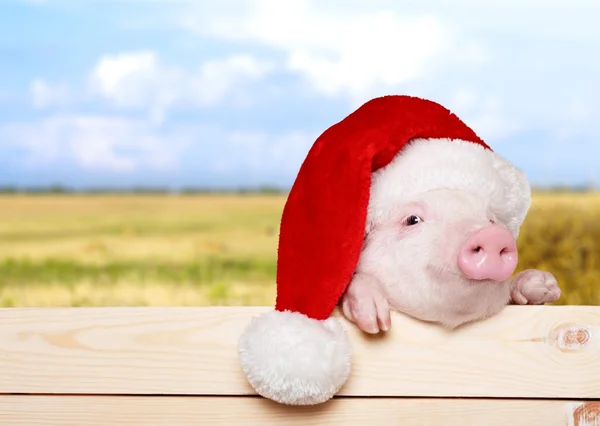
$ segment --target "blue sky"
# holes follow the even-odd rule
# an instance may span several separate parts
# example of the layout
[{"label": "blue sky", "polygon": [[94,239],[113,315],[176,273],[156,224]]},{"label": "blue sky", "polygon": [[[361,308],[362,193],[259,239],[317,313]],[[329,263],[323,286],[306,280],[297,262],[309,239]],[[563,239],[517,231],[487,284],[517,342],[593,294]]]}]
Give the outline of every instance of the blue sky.
[{"label": "blue sky", "polygon": [[600,45],[600,2],[569,0],[441,1],[351,0],[162,1],[0,0],[0,184],[31,185],[63,184],[71,186],[129,186],[134,185],[189,186],[290,185],[315,137],[370,98],[394,92],[434,99],[454,111],[495,149],[525,171],[534,185],[600,183],[600,56],[595,53]]}]

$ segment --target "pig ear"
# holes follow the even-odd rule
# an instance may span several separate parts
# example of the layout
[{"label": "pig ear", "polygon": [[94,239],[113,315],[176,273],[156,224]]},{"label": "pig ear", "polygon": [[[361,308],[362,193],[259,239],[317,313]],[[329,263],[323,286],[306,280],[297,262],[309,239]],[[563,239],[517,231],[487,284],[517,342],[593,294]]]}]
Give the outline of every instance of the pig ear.
[{"label": "pig ear", "polygon": [[520,232],[520,228],[525,219],[532,202],[530,185],[524,172],[518,169],[514,166],[506,159],[498,155],[492,156],[494,168],[498,172],[499,179],[502,183],[502,196],[491,197],[491,207],[498,217],[511,231],[514,237],[517,238]]}]

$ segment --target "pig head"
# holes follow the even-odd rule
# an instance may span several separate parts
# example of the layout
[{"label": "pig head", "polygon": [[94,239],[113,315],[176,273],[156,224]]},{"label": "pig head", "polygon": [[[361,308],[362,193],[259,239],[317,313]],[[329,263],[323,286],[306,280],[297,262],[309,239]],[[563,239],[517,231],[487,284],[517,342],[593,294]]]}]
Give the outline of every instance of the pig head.
[{"label": "pig head", "polygon": [[[424,321],[439,323],[449,328],[497,314],[509,303],[536,304],[555,301],[560,295],[560,290],[554,277],[548,272],[533,270],[524,271],[513,278],[518,260],[517,240],[520,225],[530,205],[530,188],[525,177],[502,158],[475,154],[467,164],[464,157],[456,154],[462,142],[442,140],[416,140],[408,146],[386,167],[373,174],[368,216],[363,246],[355,274],[340,301],[344,315],[365,332],[374,333],[391,328],[390,310],[396,310]],[[519,194],[512,204],[494,205],[494,199],[510,199],[509,190]],[[425,182],[436,180],[442,177],[445,184],[429,188]],[[491,196],[504,191],[504,197]],[[516,210],[524,213],[515,216]]]}]

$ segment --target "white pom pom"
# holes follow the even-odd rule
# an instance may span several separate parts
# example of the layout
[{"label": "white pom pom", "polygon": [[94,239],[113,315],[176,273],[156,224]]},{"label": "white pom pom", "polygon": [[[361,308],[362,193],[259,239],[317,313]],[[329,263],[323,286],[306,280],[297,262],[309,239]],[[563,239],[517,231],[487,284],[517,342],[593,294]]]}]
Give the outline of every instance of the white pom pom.
[{"label": "white pom pom", "polygon": [[322,403],[334,396],[346,381],[351,369],[352,347],[345,331],[337,319],[332,317],[322,321],[316,320],[299,313],[286,311],[282,312],[274,310],[253,319],[241,335],[238,348],[242,368],[249,382],[259,395],[277,402],[290,405],[310,405]]}]

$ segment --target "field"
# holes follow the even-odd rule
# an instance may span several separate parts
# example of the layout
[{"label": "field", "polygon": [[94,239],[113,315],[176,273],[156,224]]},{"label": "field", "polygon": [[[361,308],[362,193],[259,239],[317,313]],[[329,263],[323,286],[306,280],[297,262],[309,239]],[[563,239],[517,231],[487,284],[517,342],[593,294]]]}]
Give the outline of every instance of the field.
[{"label": "field", "polygon": [[[285,197],[278,195],[7,195],[0,198],[0,306],[58,306],[223,305],[273,304],[275,295],[275,261],[279,220]],[[537,194],[518,242],[520,252],[519,269],[541,268],[554,272],[564,291],[558,303],[600,305],[600,194]]]}]

